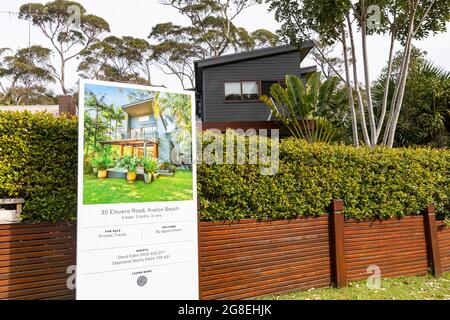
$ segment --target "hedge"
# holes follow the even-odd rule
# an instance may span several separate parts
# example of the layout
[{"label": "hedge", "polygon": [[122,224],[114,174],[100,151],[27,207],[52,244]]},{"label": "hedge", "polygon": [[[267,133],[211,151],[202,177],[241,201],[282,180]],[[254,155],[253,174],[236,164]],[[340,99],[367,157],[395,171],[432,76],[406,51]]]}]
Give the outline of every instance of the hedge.
[{"label": "hedge", "polygon": [[30,222],[52,222],[64,220],[72,220],[76,218],[77,162],[77,121],[55,117],[47,113],[13,112],[0,112],[0,198],[10,198],[21,197],[25,198],[25,205],[23,211],[23,219]]},{"label": "hedge", "polygon": [[420,213],[430,203],[434,203],[439,216],[450,216],[450,151],[444,150],[396,148],[392,149],[379,147],[373,148],[356,148],[344,145],[310,144],[290,138],[280,142],[280,160],[278,173],[273,176],[260,175],[260,165],[202,164],[198,166],[198,193],[201,200],[201,208],[202,220],[236,220],[244,218],[273,219],[324,214],[332,199],[343,199],[345,204],[345,214],[347,218],[366,219],[385,219]]},{"label": "hedge", "polygon": [[[347,218],[370,219],[391,218],[420,213],[428,203],[434,203],[440,216],[450,216],[450,150],[416,149],[357,148],[343,145],[309,144],[293,139],[281,140],[279,171],[273,176],[261,175],[259,165],[198,164],[198,193],[200,200],[202,220],[236,220],[244,218],[274,219],[323,214],[332,199],[343,199],[345,203],[345,213]],[[50,222],[76,219],[77,161],[77,121],[43,114],[0,112],[0,198],[11,197],[23,197],[26,201],[23,213],[24,219],[31,222]]]}]

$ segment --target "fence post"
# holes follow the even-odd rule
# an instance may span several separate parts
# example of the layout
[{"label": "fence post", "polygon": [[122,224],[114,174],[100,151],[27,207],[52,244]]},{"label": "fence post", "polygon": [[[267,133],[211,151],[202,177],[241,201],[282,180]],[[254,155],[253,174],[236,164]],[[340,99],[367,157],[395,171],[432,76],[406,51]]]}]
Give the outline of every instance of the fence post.
[{"label": "fence post", "polygon": [[197,202],[197,231],[198,251],[198,284],[199,296],[199,300],[202,300],[203,289],[202,286],[202,265],[201,267],[202,258],[201,253],[202,255],[201,236],[200,237],[201,232],[201,221],[200,204],[200,200],[198,197]]},{"label": "fence post", "polygon": [[437,234],[437,229],[435,213],[435,209],[433,204],[429,204],[425,210],[424,216],[425,222],[425,231],[427,239],[428,250],[431,264],[432,268],[432,273],[436,276],[441,276],[442,272],[440,257],[439,246]]},{"label": "fence post", "polygon": [[333,200],[331,204],[331,209],[330,218],[332,239],[331,240],[331,247],[333,260],[334,270],[336,285],[339,288],[345,287],[347,284],[346,270],[345,253],[344,225],[344,218],[343,209],[344,207],[343,200]]}]

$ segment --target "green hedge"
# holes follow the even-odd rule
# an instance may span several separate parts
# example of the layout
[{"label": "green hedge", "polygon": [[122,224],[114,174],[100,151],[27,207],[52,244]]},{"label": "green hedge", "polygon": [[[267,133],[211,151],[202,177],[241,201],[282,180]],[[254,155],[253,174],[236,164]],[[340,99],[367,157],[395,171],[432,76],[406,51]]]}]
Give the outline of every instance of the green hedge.
[{"label": "green hedge", "polygon": [[323,213],[333,199],[343,199],[345,204],[345,214],[347,218],[368,219],[391,218],[420,213],[428,203],[434,203],[440,216],[449,215],[450,207],[450,150],[417,149],[357,148],[350,146],[317,144],[309,145],[304,142],[292,139],[282,140],[280,147],[280,164],[278,173],[274,176],[262,176],[258,165],[198,165],[198,182],[203,220],[221,220],[251,218],[293,218],[298,216],[317,215]]},{"label": "green hedge", "polygon": [[[319,144],[310,145],[288,138],[280,143],[280,165],[278,173],[273,176],[261,176],[259,165],[210,165],[202,164],[198,166],[198,192],[201,202],[202,220],[222,220],[248,218],[293,218],[299,216],[322,214],[332,199],[343,199],[345,203],[345,213],[347,217],[366,219],[397,217],[421,212],[428,203],[434,202],[440,216],[450,216],[450,150],[414,149],[357,148],[341,145],[336,146]],[[0,112],[0,197],[23,197],[27,200],[22,214],[27,221],[35,222],[71,220],[76,218],[77,160],[77,121],[54,117],[48,114],[41,114]]]},{"label": "green hedge", "polygon": [[22,197],[26,200],[23,212],[23,218],[27,221],[33,222],[71,220],[76,218],[77,162],[77,121],[63,118],[58,118],[46,113],[33,114],[29,112],[0,112],[0,198],[15,197]]}]

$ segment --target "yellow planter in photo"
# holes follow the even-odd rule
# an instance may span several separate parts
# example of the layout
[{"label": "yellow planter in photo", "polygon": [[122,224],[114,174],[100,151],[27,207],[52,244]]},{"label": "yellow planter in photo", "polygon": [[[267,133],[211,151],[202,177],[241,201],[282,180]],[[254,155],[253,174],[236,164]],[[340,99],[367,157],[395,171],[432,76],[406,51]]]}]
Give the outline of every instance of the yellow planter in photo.
[{"label": "yellow planter in photo", "polygon": [[128,172],[127,174],[127,178],[128,182],[132,182],[136,180],[136,176],[137,176],[136,172]]},{"label": "yellow planter in photo", "polygon": [[107,170],[98,170],[98,177],[99,179],[103,179],[107,177]]}]

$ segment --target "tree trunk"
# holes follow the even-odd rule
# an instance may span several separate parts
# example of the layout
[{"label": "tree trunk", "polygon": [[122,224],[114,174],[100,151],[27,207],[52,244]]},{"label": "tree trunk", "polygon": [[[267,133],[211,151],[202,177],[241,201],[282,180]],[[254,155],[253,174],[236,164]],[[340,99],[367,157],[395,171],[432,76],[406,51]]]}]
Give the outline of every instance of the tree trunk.
[{"label": "tree trunk", "polygon": [[356,56],[354,40],[352,28],[350,18],[348,14],[346,16],[348,26],[351,45],[352,59],[353,73],[356,95],[357,93],[357,100],[360,116],[361,122],[361,126],[364,140],[366,145],[371,146],[371,144],[367,129],[363,102],[359,88],[357,71],[356,60]]},{"label": "tree trunk", "polygon": [[376,138],[376,143],[378,143],[378,141],[384,122],[384,120],[386,115],[389,92],[390,80],[392,72],[393,58],[395,39],[396,32],[394,28],[391,34],[391,39],[389,55],[388,64],[387,77],[385,83],[384,92],[380,117],[378,121],[378,124]]},{"label": "tree trunk", "polygon": [[[395,87],[394,94],[392,98],[391,104],[388,121],[385,128],[383,138],[383,144],[386,145],[389,137],[389,134],[395,109],[395,107],[398,95],[399,88],[398,83],[398,77],[397,79],[397,83]],[[400,69],[399,76],[402,74],[404,69],[405,65],[404,61],[403,61]]]},{"label": "tree trunk", "polygon": [[345,30],[344,25],[342,25],[341,28],[344,57],[345,71],[345,75],[347,83],[348,96],[349,102],[349,106],[351,111],[352,123],[352,133],[353,143],[355,147],[359,147],[359,142],[356,113],[354,106],[353,90],[351,84],[350,75],[348,54],[347,50],[348,50],[347,46]]},{"label": "tree trunk", "polygon": [[62,92],[65,96],[67,93],[67,91],[65,87],[65,63],[64,58],[61,54],[61,74],[60,83],[62,91]]},{"label": "tree trunk", "polygon": [[362,4],[363,7],[361,13],[362,18],[361,21],[362,48],[363,57],[364,73],[366,91],[366,101],[368,113],[370,129],[370,138],[372,146],[376,145],[376,126],[373,108],[371,89],[371,85],[370,78],[368,61],[367,44],[366,8],[364,8],[364,1]]},{"label": "tree trunk", "polygon": [[391,125],[389,129],[389,134],[387,144],[389,147],[393,147],[396,129],[398,122],[399,115],[401,110],[406,85],[406,81],[408,76],[409,68],[411,54],[412,44],[411,46],[412,39],[411,39],[405,50],[405,65],[403,73],[400,78],[398,86],[399,86],[398,94],[392,119]]},{"label": "tree trunk", "polygon": [[413,6],[411,13],[409,22],[408,35],[406,40],[404,54],[402,70],[397,83],[398,89],[398,95],[395,104],[395,108],[390,112],[393,112],[392,121],[389,131],[388,139],[387,144],[389,147],[393,147],[396,129],[400,112],[401,110],[406,85],[406,81],[408,76],[412,47],[412,42],[414,35],[414,25],[415,17],[417,12],[417,8],[418,2],[417,2],[411,6]]}]

